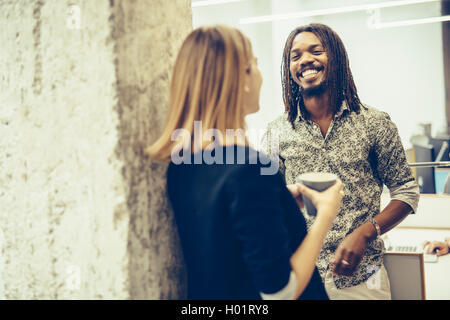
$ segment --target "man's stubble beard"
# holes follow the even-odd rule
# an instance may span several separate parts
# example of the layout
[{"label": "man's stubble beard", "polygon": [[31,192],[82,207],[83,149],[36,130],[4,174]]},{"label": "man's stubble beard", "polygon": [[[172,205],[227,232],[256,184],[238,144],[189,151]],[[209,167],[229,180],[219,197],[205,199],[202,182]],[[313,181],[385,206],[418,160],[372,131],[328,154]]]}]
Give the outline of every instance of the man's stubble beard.
[{"label": "man's stubble beard", "polygon": [[299,86],[299,90],[302,95],[304,99],[320,96],[326,92],[327,90],[327,88],[326,81],[322,81],[321,83],[315,86],[304,89],[303,87]]}]

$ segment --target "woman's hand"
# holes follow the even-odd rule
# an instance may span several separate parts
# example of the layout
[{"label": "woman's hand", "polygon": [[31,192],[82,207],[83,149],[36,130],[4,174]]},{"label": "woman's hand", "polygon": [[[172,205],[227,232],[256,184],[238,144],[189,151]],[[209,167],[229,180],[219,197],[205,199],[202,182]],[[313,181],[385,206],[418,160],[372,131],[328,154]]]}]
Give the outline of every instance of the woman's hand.
[{"label": "woman's hand", "polygon": [[304,206],[302,195],[302,194],[299,189],[300,186],[302,186],[298,183],[294,184],[291,184],[287,185],[288,190],[289,190],[296,201],[300,209],[302,209]]},{"label": "woman's hand", "polygon": [[302,241],[299,247],[291,257],[291,264],[297,278],[298,283],[297,288],[298,291],[297,296],[303,291],[309,282],[314,271],[316,262],[323,245],[326,236],[330,229],[339,209],[343,195],[342,188],[342,183],[339,179],[333,186],[322,192],[318,192],[299,184],[291,185],[287,186],[296,200],[298,204],[302,207],[301,195],[303,194],[310,199],[317,210],[317,215],[315,220],[308,230],[306,237]]},{"label": "woman's hand", "polygon": [[315,207],[317,211],[317,216],[326,215],[329,219],[334,220],[340,207],[343,196],[343,184],[341,180],[337,179],[336,183],[332,186],[323,192],[319,192],[309,188],[302,184],[298,184],[299,192],[307,196],[311,201]]},{"label": "woman's hand", "polygon": [[303,208],[304,206],[302,195],[303,194],[310,198],[317,211],[321,208],[325,209],[338,210],[340,206],[343,195],[343,191],[342,190],[343,186],[342,182],[339,178],[335,184],[326,190],[322,192],[318,192],[305,186],[305,185],[299,183],[286,185],[288,189],[294,198],[297,202],[300,208]]}]

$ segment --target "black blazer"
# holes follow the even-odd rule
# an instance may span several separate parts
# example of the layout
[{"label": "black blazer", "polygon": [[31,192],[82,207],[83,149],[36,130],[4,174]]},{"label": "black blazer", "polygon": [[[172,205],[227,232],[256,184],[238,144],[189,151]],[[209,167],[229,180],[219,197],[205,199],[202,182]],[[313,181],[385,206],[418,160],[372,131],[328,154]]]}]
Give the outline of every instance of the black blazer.
[{"label": "black blazer", "polygon": [[[275,293],[286,286],[291,271],[290,258],[306,235],[306,222],[295,201],[288,190],[280,173],[273,175],[261,175],[261,169],[268,160],[265,156],[247,147],[239,146],[221,147],[224,163],[228,152],[234,152],[232,164],[207,164],[203,161],[199,164],[170,164],[167,173],[167,182],[169,199],[173,209],[187,269],[188,287],[188,299],[261,299],[260,293]],[[300,299],[328,299],[327,295],[317,269],[315,269],[311,280]],[[245,152],[245,164],[236,164],[239,152]]]}]

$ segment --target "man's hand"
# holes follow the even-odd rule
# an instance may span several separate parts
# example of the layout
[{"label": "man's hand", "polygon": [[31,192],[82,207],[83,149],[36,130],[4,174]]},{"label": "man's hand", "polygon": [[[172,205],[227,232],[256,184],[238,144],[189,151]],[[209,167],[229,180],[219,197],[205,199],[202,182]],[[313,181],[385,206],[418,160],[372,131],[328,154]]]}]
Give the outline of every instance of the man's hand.
[{"label": "man's hand", "polygon": [[304,206],[302,196],[302,194],[299,187],[301,185],[298,183],[294,184],[291,184],[287,185],[288,190],[290,191],[295,200],[296,200],[299,207],[301,210]]},{"label": "man's hand", "polygon": [[330,263],[331,265],[331,270],[334,274],[344,276],[350,276],[354,273],[360,262],[364,254],[367,245],[366,238],[363,234],[356,230],[350,234],[341,242],[336,251],[333,258]]}]

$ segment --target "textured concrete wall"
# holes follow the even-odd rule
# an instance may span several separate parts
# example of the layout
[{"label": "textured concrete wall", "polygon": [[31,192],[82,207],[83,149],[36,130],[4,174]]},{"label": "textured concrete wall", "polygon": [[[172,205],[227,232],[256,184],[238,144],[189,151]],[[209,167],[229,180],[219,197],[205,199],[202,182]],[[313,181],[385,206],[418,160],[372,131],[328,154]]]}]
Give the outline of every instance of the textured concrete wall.
[{"label": "textured concrete wall", "polygon": [[[181,256],[174,231],[173,222],[165,197],[164,167],[152,163],[143,156],[142,149],[157,137],[165,116],[168,80],[176,51],[191,27],[191,9],[189,0],[153,1],[82,0],[14,1],[0,1],[0,299],[79,299],[175,298],[183,297],[184,288]],[[75,19],[79,8],[79,22],[68,21],[68,17]],[[68,11],[69,5],[76,5],[75,9]]]},{"label": "textured concrete wall", "polygon": [[182,273],[181,257],[174,227],[173,215],[168,208],[165,175],[167,166],[150,162],[143,153],[145,147],[155,140],[162,130],[167,110],[167,97],[171,69],[182,41],[192,29],[192,15],[190,0],[167,1],[163,0],[141,1],[114,1],[113,16],[114,26],[113,35],[116,40],[117,69],[118,111],[120,118],[120,138],[117,150],[125,164],[123,176],[129,186],[127,204],[130,214],[130,225],[129,244],[130,262],[129,266],[131,295],[135,298],[156,298],[169,299],[184,296],[184,285],[177,280]]}]

